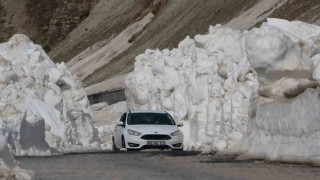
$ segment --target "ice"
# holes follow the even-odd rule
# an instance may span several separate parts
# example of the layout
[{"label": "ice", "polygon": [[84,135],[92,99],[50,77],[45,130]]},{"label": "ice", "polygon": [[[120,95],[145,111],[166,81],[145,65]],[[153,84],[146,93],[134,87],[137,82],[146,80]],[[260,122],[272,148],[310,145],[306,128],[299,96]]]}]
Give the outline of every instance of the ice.
[{"label": "ice", "polygon": [[0,130],[0,134],[4,134],[8,141],[10,148],[15,155],[43,155],[60,154],[66,151],[71,152],[73,149],[79,151],[91,148],[99,148],[97,131],[93,126],[92,113],[85,90],[83,89],[80,81],[68,71],[64,63],[58,64],[53,63],[40,46],[33,43],[24,35],[19,34],[13,36],[8,42],[0,44]]}]

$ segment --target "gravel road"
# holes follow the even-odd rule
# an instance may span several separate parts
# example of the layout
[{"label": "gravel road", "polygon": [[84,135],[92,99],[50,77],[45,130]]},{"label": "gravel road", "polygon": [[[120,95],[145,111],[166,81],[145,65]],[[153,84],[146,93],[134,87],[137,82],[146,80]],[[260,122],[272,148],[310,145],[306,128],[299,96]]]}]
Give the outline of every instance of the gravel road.
[{"label": "gravel road", "polygon": [[300,179],[320,179],[320,168],[303,165],[273,163],[269,163],[260,161],[236,160],[231,156],[200,156],[195,152],[180,152],[161,151],[157,152],[128,152],[112,153],[90,154],[82,154],[47,157],[21,157],[17,159],[21,162],[23,168],[31,169],[35,171],[37,179],[74,179],[78,180],[87,179],[121,179],[136,180],[153,179],[157,180],[168,179],[180,180],[193,179],[201,179],[199,180],[214,179],[268,179],[272,180],[277,179],[291,180]]}]

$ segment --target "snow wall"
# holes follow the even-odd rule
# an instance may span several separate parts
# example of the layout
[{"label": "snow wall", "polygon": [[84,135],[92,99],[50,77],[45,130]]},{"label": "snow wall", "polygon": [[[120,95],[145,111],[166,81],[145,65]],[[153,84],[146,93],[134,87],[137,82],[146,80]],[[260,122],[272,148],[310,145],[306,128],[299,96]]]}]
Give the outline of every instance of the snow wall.
[{"label": "snow wall", "polygon": [[134,65],[134,71],[126,78],[126,85],[127,107],[132,110],[141,109],[163,110],[168,112],[174,116],[177,121],[183,121],[184,125],[182,129],[185,141],[184,148],[188,150],[196,150],[200,149],[213,150],[222,150],[231,146],[240,140],[247,130],[247,124],[249,120],[250,108],[250,99],[253,93],[257,91],[258,83],[255,71],[251,68],[246,56],[245,47],[245,33],[216,25],[218,26],[210,27],[208,35],[198,35],[193,39],[187,38],[180,43],[177,49],[169,50],[146,50],[146,52],[136,57],[136,61]]},{"label": "snow wall", "polygon": [[188,37],[179,44],[178,48],[171,50],[147,50],[144,54],[137,56],[133,72],[126,78],[126,85],[127,105],[129,109],[145,109],[164,110],[174,115],[177,121],[183,121],[185,125],[182,129],[185,136],[185,150],[200,149],[207,151],[217,151],[231,149],[238,153],[244,153],[252,157],[267,159],[290,161],[308,161],[318,159],[320,154],[319,121],[320,117],[319,100],[319,89],[305,90],[309,88],[317,88],[320,77],[320,27],[300,22],[293,22],[277,19],[269,19],[261,27],[242,32],[219,26],[209,27],[209,33],[205,35],[196,35],[193,40]]},{"label": "snow wall", "polygon": [[246,53],[251,64],[256,70],[258,74],[259,84],[259,88],[258,92],[260,96],[252,101],[253,104],[257,104],[257,110],[249,124],[247,134],[243,140],[240,150],[246,155],[253,158],[273,160],[278,161],[312,163],[319,164],[320,156],[320,92],[319,84],[320,76],[320,27],[302,22],[292,22],[276,19],[268,19],[268,26],[264,25],[259,29],[253,29],[251,34],[246,37]]},{"label": "snow wall", "polygon": [[83,89],[80,81],[70,74],[64,63],[58,64],[53,63],[40,46],[33,43],[24,35],[15,35],[8,42],[0,44],[0,133],[7,137],[10,148],[15,155],[50,155],[53,153],[61,153],[71,151],[78,151],[98,146],[97,138],[97,131],[93,128],[92,121],[92,114],[85,90]]},{"label": "snow wall", "polygon": [[241,148],[235,148],[236,151],[242,152],[244,156],[256,159],[265,159],[273,161],[297,162],[306,163],[304,162],[319,164],[320,156],[320,109],[320,93],[319,89],[308,89],[297,97],[269,103],[259,103],[257,110],[257,115],[251,126],[248,130],[248,133],[240,144]]}]

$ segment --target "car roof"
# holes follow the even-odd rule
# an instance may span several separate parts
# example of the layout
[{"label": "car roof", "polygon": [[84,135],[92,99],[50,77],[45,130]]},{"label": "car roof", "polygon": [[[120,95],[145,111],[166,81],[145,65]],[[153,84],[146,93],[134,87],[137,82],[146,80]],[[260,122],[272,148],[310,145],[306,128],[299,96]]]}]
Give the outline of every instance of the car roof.
[{"label": "car roof", "polygon": [[128,111],[131,113],[155,113],[166,114],[166,112],[162,111],[148,110],[137,110],[133,111]]}]

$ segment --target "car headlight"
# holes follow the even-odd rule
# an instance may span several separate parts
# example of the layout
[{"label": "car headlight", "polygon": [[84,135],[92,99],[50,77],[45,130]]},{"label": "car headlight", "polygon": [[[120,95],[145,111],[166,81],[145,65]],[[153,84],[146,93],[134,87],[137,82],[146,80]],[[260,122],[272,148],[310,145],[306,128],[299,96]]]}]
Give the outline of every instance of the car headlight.
[{"label": "car headlight", "polygon": [[170,134],[172,136],[176,136],[181,135],[181,131],[179,130],[176,131]]},{"label": "car headlight", "polygon": [[140,132],[128,129],[127,131],[129,135],[138,136],[142,135],[141,134]]}]

